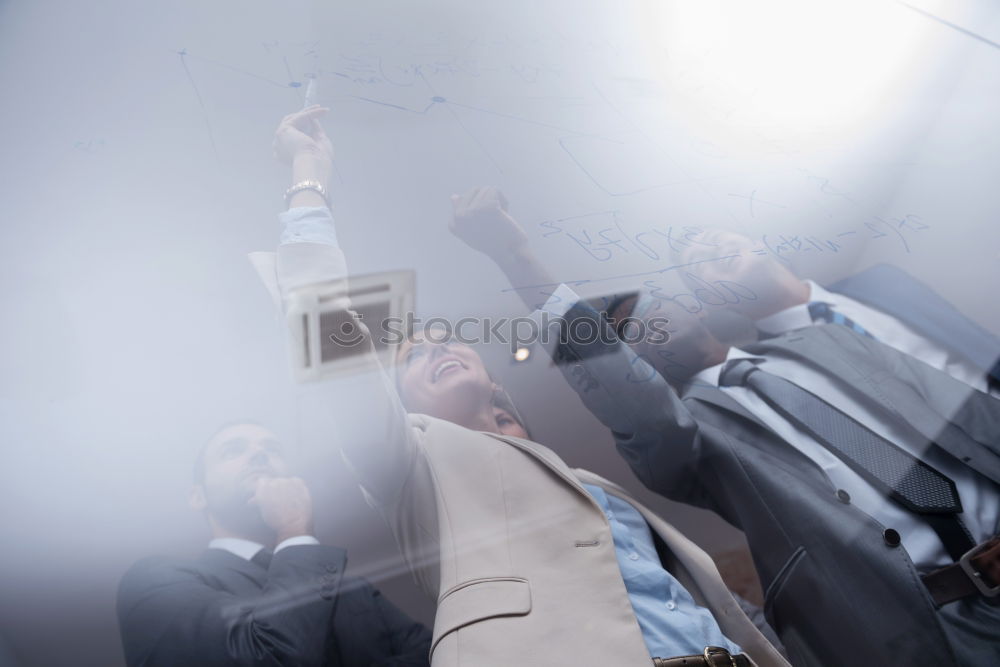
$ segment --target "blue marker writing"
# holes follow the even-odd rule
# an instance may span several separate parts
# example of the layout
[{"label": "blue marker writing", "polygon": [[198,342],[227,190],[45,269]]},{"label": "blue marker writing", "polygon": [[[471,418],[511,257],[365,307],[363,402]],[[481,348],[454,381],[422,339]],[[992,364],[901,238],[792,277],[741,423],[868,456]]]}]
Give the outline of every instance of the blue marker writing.
[{"label": "blue marker writing", "polygon": [[317,104],[317,80],[315,75],[309,75],[309,79],[306,90],[305,97],[304,108],[307,108],[316,104]]}]

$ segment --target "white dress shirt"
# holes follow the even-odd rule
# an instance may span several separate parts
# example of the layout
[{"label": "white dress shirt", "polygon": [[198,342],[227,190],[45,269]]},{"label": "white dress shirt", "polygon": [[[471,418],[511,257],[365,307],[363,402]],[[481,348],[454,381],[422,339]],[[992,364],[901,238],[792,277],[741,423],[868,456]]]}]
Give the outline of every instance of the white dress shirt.
[{"label": "white dress shirt", "polygon": [[786,309],[757,321],[757,327],[765,333],[776,335],[815,324],[808,311],[808,303],[816,301],[828,303],[831,308],[860,325],[879,341],[912,356],[968,385],[981,392],[989,392],[986,375],[966,358],[921,335],[893,316],[839,293],[829,291],[811,280],[806,280],[811,292],[807,302]]},{"label": "white dress shirt", "polygon": [[[232,537],[212,538],[207,547],[227,551],[247,561],[251,560],[259,551],[263,549],[264,545],[245,539]],[[285,539],[274,548],[274,554],[286,547],[300,545],[320,545],[319,541],[314,537],[305,535]]]},{"label": "white dress shirt", "polygon": [[[1000,516],[1000,497],[993,483],[940,449],[932,448],[911,432],[883,422],[878,414],[846,393],[823,373],[807,365],[786,360],[757,357],[738,348],[731,348],[726,359],[752,359],[763,370],[783,378],[816,395],[886,439],[935,468],[955,482],[964,510],[959,516],[978,544],[997,533]],[[779,436],[814,462],[823,470],[835,487],[849,493],[850,502],[887,528],[893,528],[901,535],[903,544],[917,568],[926,571],[952,562],[935,531],[924,521],[887,497],[816,440],[792,424],[772,408],[751,389],[739,385],[719,388],[754,415]],[[695,380],[718,388],[723,363],[697,373]]]}]

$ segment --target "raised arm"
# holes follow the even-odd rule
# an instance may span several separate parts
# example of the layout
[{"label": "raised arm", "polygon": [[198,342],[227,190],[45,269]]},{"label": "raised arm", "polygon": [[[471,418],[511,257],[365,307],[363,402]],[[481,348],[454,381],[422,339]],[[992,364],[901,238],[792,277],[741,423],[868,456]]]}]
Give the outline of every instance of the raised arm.
[{"label": "raised arm", "polygon": [[468,246],[485,254],[505,273],[511,286],[515,288],[529,310],[536,310],[539,286],[557,286],[548,269],[535,254],[522,227],[508,212],[508,201],[501,191],[491,186],[478,187],[463,195],[452,195],[453,215],[450,230]]},{"label": "raised arm", "polygon": [[[697,475],[693,474],[700,448],[698,425],[670,386],[645,357],[638,355],[617,337],[613,328],[600,314],[565,285],[559,285],[530,246],[527,234],[509,212],[506,197],[494,187],[479,187],[462,196],[452,196],[454,215],[450,227],[452,232],[472,248],[489,256],[506,275],[512,287],[516,288],[529,310],[543,309],[562,322],[558,344],[547,349],[569,384],[574,388],[589,411],[611,430],[621,454],[628,462],[637,476],[650,488],[671,497],[700,504],[708,503],[696,485]],[[551,295],[547,303],[537,304],[539,289],[532,286],[548,286],[543,293]],[[598,336],[574,337],[574,332],[601,332]]]},{"label": "raised arm", "polygon": [[[281,216],[284,227],[276,258],[276,273],[278,288],[286,309],[294,302],[298,290],[323,284],[333,294],[342,291],[348,274],[345,258],[339,246],[328,202],[327,184],[332,168],[332,144],[318,121],[328,110],[315,106],[285,117],[278,126],[274,141],[275,157],[291,167],[292,181],[287,198],[290,209]],[[311,399],[320,401],[319,410],[328,411],[336,418],[336,436],[347,459],[369,497],[379,507],[395,501],[413,464],[414,450],[406,415],[393,385],[377,360],[369,331],[350,309],[347,298],[339,300],[360,337],[351,347],[365,351],[368,358],[363,369],[353,370],[343,377],[327,379],[310,388]]]}]

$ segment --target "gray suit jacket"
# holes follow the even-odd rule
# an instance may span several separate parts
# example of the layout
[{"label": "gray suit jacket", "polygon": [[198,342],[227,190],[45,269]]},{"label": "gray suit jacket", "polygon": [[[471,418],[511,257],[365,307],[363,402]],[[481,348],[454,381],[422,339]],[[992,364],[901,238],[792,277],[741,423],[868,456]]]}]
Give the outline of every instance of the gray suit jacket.
[{"label": "gray suit jacket", "polygon": [[967,317],[936,292],[900,269],[888,264],[879,264],[831,285],[830,289],[872,306],[905,323],[920,334],[955,353],[963,356],[983,371],[991,383],[1000,383],[1000,339]]},{"label": "gray suit jacket", "polygon": [[[613,431],[620,452],[646,486],[668,497],[713,509],[745,532],[765,591],[765,612],[796,665],[909,664],[955,665],[932,602],[905,550],[888,544],[882,537],[886,528],[849,503],[841,502],[832,483],[821,469],[719,390],[693,385],[680,398],[625,345],[562,345],[557,354],[565,375],[590,410]],[[896,419],[996,482],[1000,480],[1000,403],[911,357],[838,325],[811,327],[749,346],[748,351],[765,356],[781,357],[820,368],[864,400],[883,408],[887,419]],[[566,317],[596,319],[595,311],[578,304]]]}]

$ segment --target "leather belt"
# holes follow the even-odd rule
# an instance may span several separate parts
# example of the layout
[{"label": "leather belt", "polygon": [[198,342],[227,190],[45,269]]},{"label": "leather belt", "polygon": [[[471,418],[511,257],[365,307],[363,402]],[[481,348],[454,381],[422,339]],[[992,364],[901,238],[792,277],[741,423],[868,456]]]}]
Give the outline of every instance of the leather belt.
[{"label": "leather belt", "polygon": [[921,579],[938,606],[976,594],[980,594],[988,598],[997,598],[1000,594],[1000,536],[995,536],[965,553],[958,562],[923,575]]},{"label": "leather belt", "polygon": [[703,654],[668,658],[653,658],[653,667],[751,667],[754,665],[745,654],[732,655],[728,650],[720,647],[711,646],[705,648]]}]

